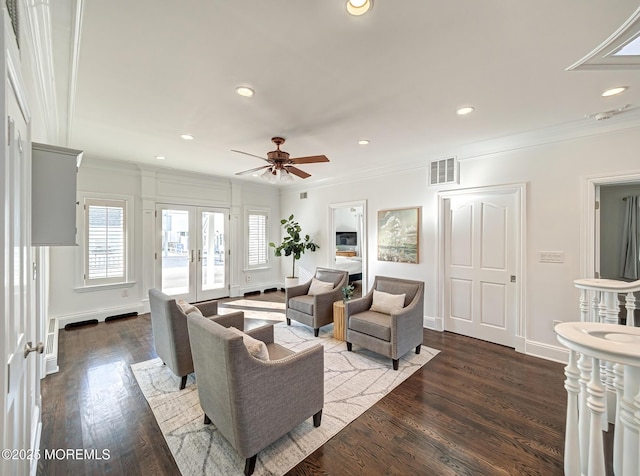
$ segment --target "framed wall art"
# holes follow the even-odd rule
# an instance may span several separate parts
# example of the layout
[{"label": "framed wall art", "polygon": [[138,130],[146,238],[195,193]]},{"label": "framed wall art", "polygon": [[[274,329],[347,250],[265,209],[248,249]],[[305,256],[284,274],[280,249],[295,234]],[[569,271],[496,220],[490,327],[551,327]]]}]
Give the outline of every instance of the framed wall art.
[{"label": "framed wall art", "polygon": [[381,210],[378,211],[378,261],[384,261],[419,264],[419,243],[420,217],[421,207],[410,208]]}]

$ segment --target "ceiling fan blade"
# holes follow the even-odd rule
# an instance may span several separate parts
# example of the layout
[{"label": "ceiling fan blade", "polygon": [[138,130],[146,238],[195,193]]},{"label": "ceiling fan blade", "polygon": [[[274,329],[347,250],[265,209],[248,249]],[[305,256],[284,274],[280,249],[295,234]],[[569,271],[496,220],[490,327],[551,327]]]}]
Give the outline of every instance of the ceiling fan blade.
[{"label": "ceiling fan blade", "polygon": [[250,156],[255,157],[268,162],[268,161],[266,158],[262,157],[249,153],[237,150],[232,150],[230,151],[234,152]]},{"label": "ceiling fan blade", "polygon": [[303,164],[312,163],[325,162],[329,162],[329,159],[324,155],[317,155],[315,156],[310,156],[294,158],[290,159],[294,164]]},{"label": "ceiling fan blade", "polygon": [[234,175],[244,175],[251,174],[258,171],[272,167],[270,165],[266,165],[264,166],[263,166],[255,168],[240,172],[239,172]]},{"label": "ceiling fan blade", "polygon": [[310,177],[311,175],[301,170],[296,167],[290,166],[286,166],[286,170],[291,173],[292,173],[297,176],[304,179]]}]

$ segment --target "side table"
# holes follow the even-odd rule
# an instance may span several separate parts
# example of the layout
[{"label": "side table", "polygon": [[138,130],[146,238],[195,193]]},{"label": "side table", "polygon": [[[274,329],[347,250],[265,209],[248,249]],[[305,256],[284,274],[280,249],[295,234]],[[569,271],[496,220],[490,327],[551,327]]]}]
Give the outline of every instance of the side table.
[{"label": "side table", "polygon": [[345,309],[345,305],[343,301],[337,301],[333,303],[334,330],[334,338],[337,340],[344,341],[346,336]]}]

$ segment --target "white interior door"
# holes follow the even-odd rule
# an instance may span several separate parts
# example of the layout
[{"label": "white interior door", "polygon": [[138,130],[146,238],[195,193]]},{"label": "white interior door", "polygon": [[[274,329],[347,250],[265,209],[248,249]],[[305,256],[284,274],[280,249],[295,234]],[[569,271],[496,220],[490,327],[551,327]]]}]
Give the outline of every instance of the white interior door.
[{"label": "white interior door", "polygon": [[224,297],[229,295],[228,236],[229,210],[224,209],[162,204],[157,206],[156,218],[157,222],[157,281],[162,292],[189,302],[195,302]]},{"label": "white interior door", "polygon": [[0,340],[0,351],[4,361],[0,373],[2,393],[0,397],[2,404],[2,442],[3,456],[0,460],[0,474],[27,475],[31,468],[35,469],[40,425],[40,391],[39,382],[42,366],[41,357],[24,352],[26,347],[38,341],[36,321],[32,299],[33,279],[30,239],[31,150],[28,107],[24,102],[25,97],[19,71],[19,57],[11,36],[11,27],[6,18],[2,18],[4,26],[3,42],[5,77],[3,92],[5,117],[4,128],[6,132],[4,149],[0,162],[0,194],[3,200],[0,215],[4,231],[0,236],[3,252],[0,256],[0,284],[3,291],[0,298],[3,330]]},{"label": "white interior door", "polygon": [[515,332],[518,319],[517,313],[519,246],[517,236],[519,221],[516,192],[508,193],[485,192],[453,196],[449,199],[445,221],[445,285],[444,326],[446,330],[511,347],[515,346]]}]

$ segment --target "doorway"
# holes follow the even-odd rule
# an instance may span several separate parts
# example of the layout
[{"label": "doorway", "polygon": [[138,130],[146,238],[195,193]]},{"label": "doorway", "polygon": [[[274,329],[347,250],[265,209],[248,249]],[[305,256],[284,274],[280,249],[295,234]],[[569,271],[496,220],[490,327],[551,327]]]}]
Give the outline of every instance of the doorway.
[{"label": "doorway", "polygon": [[358,297],[367,293],[367,247],[366,200],[346,202],[330,204],[330,213],[329,238],[330,242],[328,262],[332,268],[349,271],[349,283],[354,285],[355,289],[354,297]]},{"label": "doorway", "polygon": [[[581,269],[579,278],[594,278],[603,277],[602,273],[610,274],[613,270],[609,265],[605,265],[605,269],[602,269],[603,247],[617,246],[611,243],[616,239],[605,235],[601,228],[605,225],[609,227],[609,219],[615,219],[610,216],[612,203],[602,204],[602,191],[605,190],[605,200],[610,201],[625,198],[616,192],[627,189],[640,189],[640,173],[613,176],[602,176],[585,178],[583,184],[583,210],[581,224],[581,251]],[[603,253],[610,254],[609,250]],[[601,223],[604,218],[605,224]],[[618,205],[624,202],[620,201]],[[604,217],[606,212],[608,216]]]},{"label": "doorway", "polygon": [[515,348],[521,327],[521,310],[523,282],[522,261],[522,222],[524,185],[446,192],[441,195],[441,256],[440,263],[443,300],[441,304],[444,330]]},{"label": "doorway", "polygon": [[157,230],[156,257],[158,265],[156,269],[156,282],[165,294],[190,302],[197,302],[229,296],[229,262],[228,239],[229,209],[212,208],[167,204],[158,204],[156,210],[156,226]]}]

